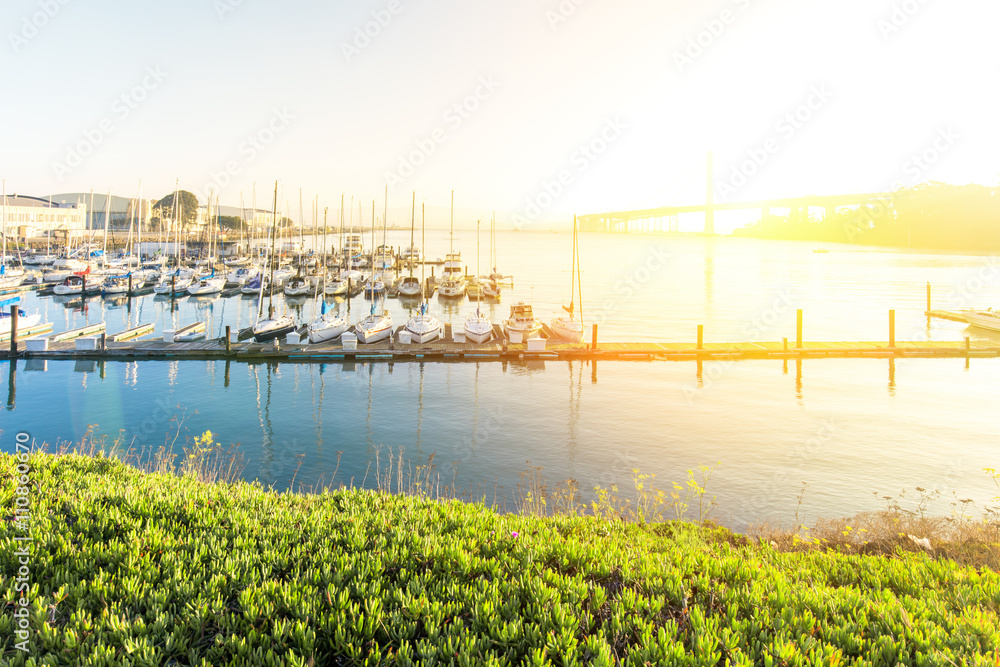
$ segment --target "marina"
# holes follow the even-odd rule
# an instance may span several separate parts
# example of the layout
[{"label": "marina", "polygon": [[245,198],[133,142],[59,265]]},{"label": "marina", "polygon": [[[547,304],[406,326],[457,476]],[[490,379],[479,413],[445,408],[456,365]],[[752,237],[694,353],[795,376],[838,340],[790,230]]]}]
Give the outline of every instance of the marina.
[{"label": "marina", "polygon": [[[738,524],[763,519],[795,502],[784,487],[763,496],[756,492],[773,475],[790,474],[819,486],[839,475],[858,477],[822,456],[785,461],[774,447],[823,430],[825,422],[867,424],[865,401],[909,416],[859,431],[848,425],[836,442],[873,453],[859,456],[875,469],[898,465],[897,483],[931,485],[940,468],[931,453],[969,447],[985,430],[956,434],[952,424],[957,409],[977,424],[974,407],[994,395],[990,379],[1000,354],[1000,335],[970,324],[962,313],[992,305],[991,256],[937,255],[837,247],[817,254],[811,244],[684,236],[619,237],[580,232],[575,250],[571,233],[497,231],[495,247],[521,249],[513,254],[486,252],[475,230],[445,227],[421,232],[418,210],[412,227],[387,232],[386,245],[447,257],[451,246],[477,264],[475,274],[506,274],[500,296],[442,298],[434,289],[445,276],[442,265],[402,262],[399,273],[385,276],[386,296],[366,299],[360,288],[372,270],[342,276],[354,289],[330,296],[321,279],[306,297],[231,288],[210,296],[169,295],[45,296],[44,285],[28,283],[19,289],[19,308],[41,322],[0,343],[0,362],[7,366],[10,399],[6,416],[53,439],[80,439],[92,427],[111,439],[123,428],[133,447],[156,448],[174,415],[188,433],[217,432],[227,442],[241,442],[249,462],[245,476],[287,488],[295,469],[283,458],[306,455],[298,479],[314,484],[334,471],[333,449],[351,453],[340,470],[361,479],[380,446],[403,446],[411,466],[432,453],[464,460],[458,480],[468,489],[493,478],[510,491],[530,459],[554,482],[570,477],[579,480],[585,499],[595,484],[628,485],[632,468],[679,480],[686,469],[722,460],[727,490],[719,496],[720,512]],[[867,507],[855,490],[838,482],[806,503],[811,509],[846,512]],[[365,345],[355,332],[369,314],[388,310],[393,324],[383,339]],[[253,325],[267,316],[294,320],[278,341],[254,342]],[[981,452],[968,451],[961,483],[985,498],[975,472],[993,462]],[[570,309],[585,334],[579,342],[560,341],[550,325]],[[903,433],[921,438],[922,461],[902,451],[874,452]],[[70,404],[61,418],[48,424],[45,397],[68,387]],[[468,335],[468,322],[477,312],[490,323],[483,343]],[[505,325],[511,317],[530,318],[526,338]],[[410,274],[420,286],[412,297],[394,292]],[[736,490],[749,488],[757,500],[744,507]],[[303,254],[301,274],[323,260]],[[723,435],[705,427],[713,422],[732,424]],[[155,428],[143,430],[143,415],[155,414]],[[566,397],[571,419],[560,427],[552,417],[566,414]],[[609,251],[623,260],[610,265],[600,260]],[[961,407],[956,396],[980,395]],[[328,238],[331,254],[341,244]],[[485,435],[503,428],[505,437]]]}]

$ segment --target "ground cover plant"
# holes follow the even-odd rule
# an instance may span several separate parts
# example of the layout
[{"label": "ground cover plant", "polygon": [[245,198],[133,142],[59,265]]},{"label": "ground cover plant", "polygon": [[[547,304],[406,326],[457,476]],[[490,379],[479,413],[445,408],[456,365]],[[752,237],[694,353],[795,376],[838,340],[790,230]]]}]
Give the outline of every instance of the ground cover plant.
[{"label": "ground cover plant", "polygon": [[[1000,665],[1000,576],[992,568],[961,563],[906,540],[871,553],[843,544],[800,543],[786,550],[774,539],[749,538],[705,521],[686,522],[675,517],[680,503],[705,519],[707,468],[661,492],[651,477],[637,474],[635,494],[627,499],[611,489],[590,506],[582,506],[571,483],[548,491],[535,472],[529,473],[519,513],[501,513],[483,504],[440,497],[430,468],[415,471],[422,493],[339,488],[307,493],[280,493],[235,479],[234,470],[207,433],[194,440],[179,461],[160,455],[147,471],[97,452],[32,453],[29,458],[31,548],[28,599],[29,652],[18,650],[17,536],[21,534],[12,514],[20,472],[17,456],[0,455],[0,505],[7,513],[0,527],[2,665],[169,665],[485,664],[896,665]],[[380,484],[404,477],[391,469],[374,475]]]}]

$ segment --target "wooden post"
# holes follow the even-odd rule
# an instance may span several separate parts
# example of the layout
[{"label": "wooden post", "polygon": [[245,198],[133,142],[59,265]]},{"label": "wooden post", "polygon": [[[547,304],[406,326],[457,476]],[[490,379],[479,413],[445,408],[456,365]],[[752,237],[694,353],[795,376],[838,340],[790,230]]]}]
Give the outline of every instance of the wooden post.
[{"label": "wooden post", "polygon": [[128,296],[132,296],[133,290],[133,283],[131,271],[130,271],[128,275],[128,290],[127,294]]},{"label": "wooden post", "polygon": [[797,309],[796,314],[796,348],[801,349],[803,345],[803,309]]},{"label": "wooden post", "polygon": [[890,308],[889,313],[889,348],[895,348],[895,310]]},{"label": "wooden post", "polygon": [[703,341],[704,325],[699,324],[697,327],[697,349],[703,349]]},{"label": "wooden post", "polygon": [[926,314],[930,316],[931,308],[931,283],[928,281],[926,285]]},{"label": "wooden post", "polygon": [[970,351],[971,347],[970,337],[966,336],[965,339],[965,348],[967,352]]},{"label": "wooden post", "polygon": [[784,351],[788,351],[788,338],[786,337],[784,338],[783,339],[783,349]]},{"label": "wooden post", "polygon": [[172,275],[171,278],[171,291],[170,295],[173,299],[175,294],[176,288],[176,275]]},{"label": "wooden post", "polygon": [[10,340],[10,354],[12,358],[16,358],[17,354],[18,340],[18,320],[19,314],[18,305],[10,306],[11,337]]},{"label": "wooden post", "polygon": [[[227,355],[231,353],[231,328],[229,324],[225,328],[225,347]],[[227,368],[228,371],[228,365]]]},{"label": "wooden post", "polygon": [[99,343],[101,352],[106,352],[106,338],[107,340],[106,332],[102,332],[99,339]]},{"label": "wooden post", "polygon": [[598,325],[593,323],[592,328],[592,338],[591,349],[596,350],[598,346]]}]

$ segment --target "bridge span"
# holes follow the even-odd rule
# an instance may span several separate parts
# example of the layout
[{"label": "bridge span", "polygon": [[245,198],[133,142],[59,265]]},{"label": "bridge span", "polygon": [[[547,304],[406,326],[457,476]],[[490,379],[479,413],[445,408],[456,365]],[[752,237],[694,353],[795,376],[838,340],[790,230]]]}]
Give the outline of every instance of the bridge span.
[{"label": "bridge span", "polygon": [[772,209],[798,210],[807,213],[810,208],[822,208],[826,217],[833,215],[841,207],[857,207],[891,200],[894,196],[892,192],[869,193],[819,196],[813,195],[800,197],[729,203],[717,203],[710,201],[705,204],[686,206],[672,206],[582,215],[577,217],[580,231],[601,232],[678,232],[677,219],[680,214],[704,213],[706,218],[704,234],[714,234],[714,213],[720,211],[749,210],[760,209],[762,217],[769,215]]}]

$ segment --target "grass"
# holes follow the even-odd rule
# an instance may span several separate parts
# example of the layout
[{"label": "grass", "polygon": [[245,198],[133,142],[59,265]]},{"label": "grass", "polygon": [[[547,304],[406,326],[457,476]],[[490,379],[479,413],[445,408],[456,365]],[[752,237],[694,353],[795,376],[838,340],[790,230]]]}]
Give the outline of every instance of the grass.
[{"label": "grass", "polygon": [[[777,548],[768,539],[750,539],[711,524],[678,521],[690,510],[705,519],[712,505],[704,490],[710,468],[691,473],[690,483],[657,490],[654,479],[637,473],[635,495],[625,500],[612,490],[585,506],[571,482],[547,491],[537,469],[526,474],[520,514],[501,514],[482,504],[447,499],[432,464],[402,476],[399,466],[374,473],[381,486],[423,486],[417,493],[337,488],[315,493],[278,493],[241,480],[210,434],[202,434],[178,461],[162,453],[148,456],[145,471],[96,449],[30,455],[32,551],[28,592],[32,653],[15,649],[16,526],[9,515],[0,525],[0,568],[5,609],[0,617],[4,665],[336,665],[340,664],[777,665],[1000,665],[1000,575],[994,570],[965,565],[902,542],[878,556],[831,544]],[[0,506],[13,508],[18,460],[0,455]]]}]

